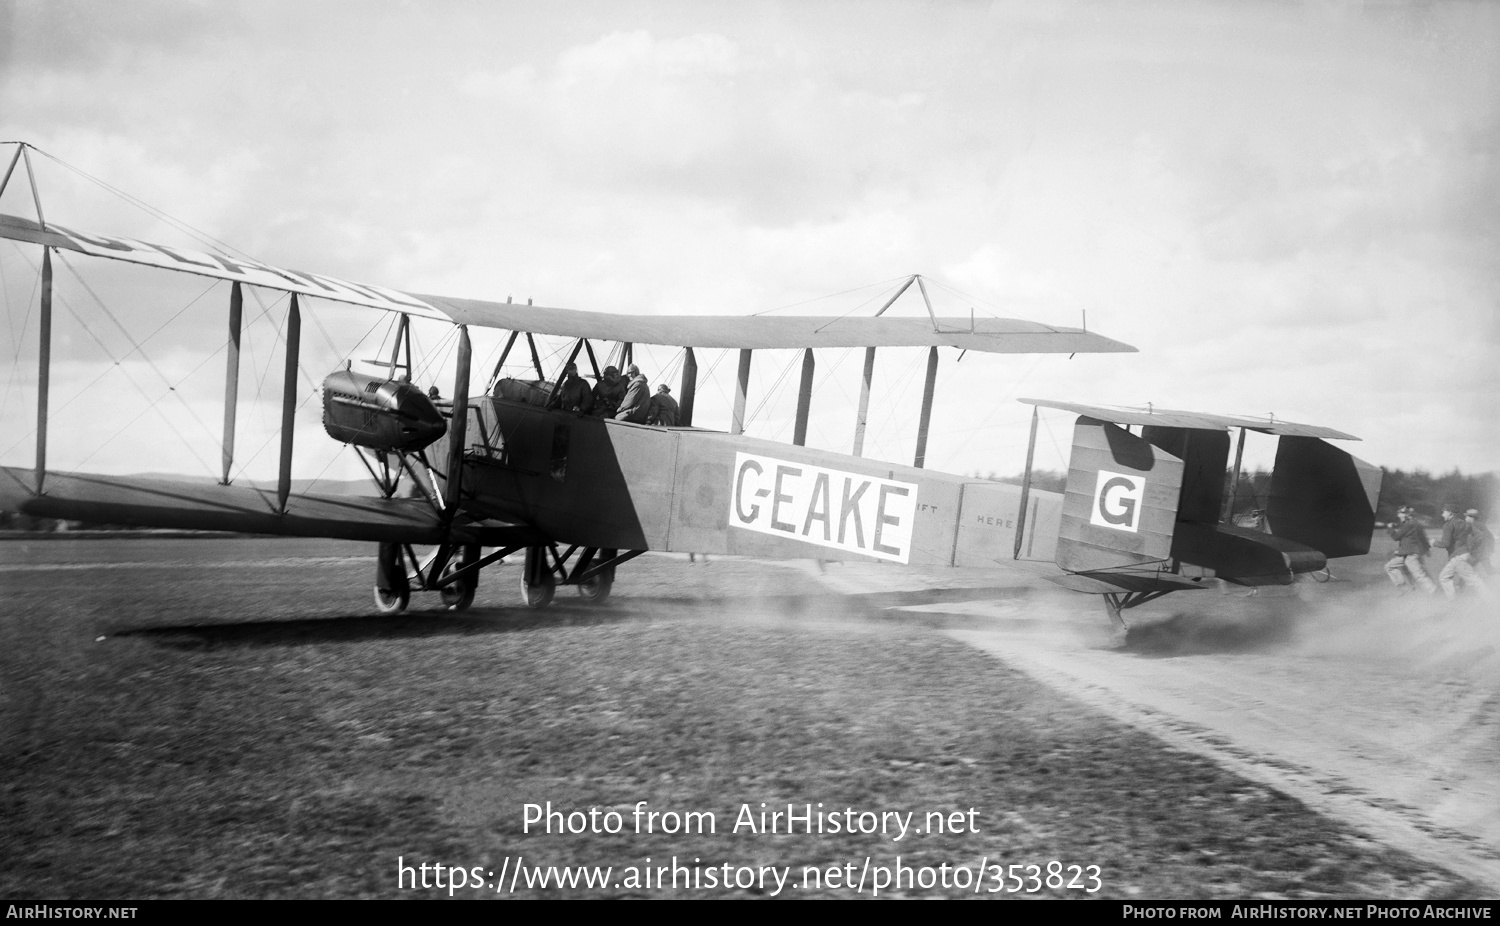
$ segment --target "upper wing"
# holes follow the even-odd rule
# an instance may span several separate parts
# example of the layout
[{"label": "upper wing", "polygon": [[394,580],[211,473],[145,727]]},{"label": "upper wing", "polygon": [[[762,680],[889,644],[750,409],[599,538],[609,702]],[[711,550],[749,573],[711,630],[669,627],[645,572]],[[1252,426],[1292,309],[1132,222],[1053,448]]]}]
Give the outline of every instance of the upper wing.
[{"label": "upper wing", "polygon": [[409,295],[380,286],[354,283],[316,274],[273,267],[251,259],[144,242],[132,239],[78,232],[50,223],[45,227],[25,218],[0,214],[0,237],[143,265],[240,282],[247,284],[376,308],[444,320],[449,318],[433,307]]},{"label": "upper wing", "polygon": [[1133,352],[1133,347],[1077,328],[1055,327],[1014,319],[823,317],[662,316],[624,315],[405,293],[383,287],[270,266],[252,259],[149,243],[125,238],[83,233],[50,223],[46,227],[22,217],[0,215],[0,237],[143,265],[206,276],[369,307],[476,326],[655,345],[715,348],[793,348],[818,347],[945,346],[992,353]]},{"label": "upper wing", "polygon": [[1200,429],[1223,431],[1240,427],[1272,435],[1350,440],[1361,440],[1355,436],[1326,427],[1269,419],[1259,419],[1160,409],[1127,409],[1020,397],[1019,402],[1071,412],[1098,420],[1117,424]]},{"label": "upper wing", "polygon": [[918,318],[904,317],[718,316],[634,316],[425,295],[418,297],[461,324],[504,328],[536,333],[658,345],[715,348],[793,348],[816,347],[947,346],[983,352],[1014,353],[1133,352],[1135,347],[1074,328],[1054,327],[1017,319]]}]

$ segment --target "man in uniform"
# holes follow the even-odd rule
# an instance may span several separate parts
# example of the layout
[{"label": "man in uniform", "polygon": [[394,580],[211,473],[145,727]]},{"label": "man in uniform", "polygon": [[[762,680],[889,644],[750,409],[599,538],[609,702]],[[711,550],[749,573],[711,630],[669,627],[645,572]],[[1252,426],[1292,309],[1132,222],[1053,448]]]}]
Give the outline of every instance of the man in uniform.
[{"label": "man in uniform", "polygon": [[644,424],[647,420],[650,400],[650,389],[649,384],[636,365],[632,364],[627,367],[628,384],[624,397],[619,404],[618,410],[614,415],[615,419]]},{"label": "man in uniform", "polygon": [[1466,511],[1466,518],[1471,530],[1471,564],[1479,571],[1489,571],[1489,559],[1494,547],[1494,537],[1485,524],[1479,520],[1479,510],[1471,508]]},{"label": "man in uniform", "polygon": [[593,395],[589,386],[578,374],[576,363],[568,363],[564,370],[564,379],[549,407],[559,408],[565,411],[587,414],[591,411],[594,403]]},{"label": "man in uniform", "polygon": [[648,413],[648,423],[668,427],[677,426],[680,412],[678,404],[670,395],[671,389],[667,384],[660,384],[657,388],[656,394],[651,398]]},{"label": "man in uniform", "polygon": [[1439,581],[1446,597],[1452,601],[1457,595],[1456,579],[1462,582],[1465,588],[1471,588],[1488,598],[1488,590],[1474,569],[1475,554],[1483,552],[1483,541],[1475,542],[1473,522],[1458,516],[1456,505],[1444,506],[1445,523],[1442,537],[1435,545],[1448,550],[1448,560],[1439,575]]},{"label": "man in uniform", "polygon": [[1414,518],[1414,510],[1409,506],[1402,506],[1398,511],[1398,523],[1389,526],[1390,535],[1397,543],[1397,549],[1384,568],[1394,584],[1404,592],[1414,586],[1429,594],[1436,594],[1437,588],[1425,570],[1423,558],[1431,548],[1424,529]]},{"label": "man in uniform", "polygon": [[594,408],[593,414],[605,417],[614,416],[626,391],[626,384],[620,377],[618,369],[613,366],[607,366],[603,371],[598,382],[593,391]]}]

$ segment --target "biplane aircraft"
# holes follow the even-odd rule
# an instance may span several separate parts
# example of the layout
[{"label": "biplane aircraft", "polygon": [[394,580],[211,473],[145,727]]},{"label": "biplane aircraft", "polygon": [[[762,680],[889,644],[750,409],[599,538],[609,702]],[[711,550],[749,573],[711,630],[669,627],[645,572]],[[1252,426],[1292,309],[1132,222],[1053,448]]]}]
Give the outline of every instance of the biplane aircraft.
[{"label": "biplane aircraft", "polygon": [[[1013,320],[936,317],[886,318],[884,310],[921,277],[911,277],[874,317],[629,316],[410,293],[267,265],[250,259],[74,230],[46,222],[32,182],[37,219],[0,214],[0,237],[41,248],[35,466],[0,468],[0,509],[51,518],[366,541],[376,544],[374,594],[381,612],[403,611],[414,592],[437,592],[450,610],[470,605],[483,568],[524,550],[520,599],[529,607],[546,606],[559,585],[573,585],[586,602],[608,599],[616,570],[647,550],[988,568],[1052,562],[1064,587],[1102,596],[1110,617],[1175,591],[1205,588],[1214,579],[1245,585],[1284,584],[1326,568],[1328,559],[1369,551],[1380,471],[1324,441],[1353,437],[1330,429],[1271,420],[1021,400],[1078,414],[1065,493],[1033,490],[1030,480],[1037,421],[1034,409],[1024,483],[1015,486],[929,471],[924,458],[940,346],[985,353],[1125,352],[1135,348],[1088,331]],[[221,484],[56,472],[46,468],[53,252],[64,251],[230,281]],[[375,485],[368,498],[290,492],[301,311],[308,300],[339,302],[395,314],[399,321],[390,355],[375,374],[337,368],[322,383],[323,421],[328,436],[357,450]],[[595,345],[607,343],[628,363],[635,344],[682,348],[681,421],[671,427],[597,417],[557,407],[562,376],[542,367],[533,335],[572,338],[568,365],[584,357],[600,376]],[[243,292],[252,286],[288,293],[278,483],[275,491],[231,484]],[[876,350],[887,345],[929,348],[915,460],[903,465],[865,458],[862,444]],[[852,455],[805,446],[816,349],[865,347],[859,415]],[[743,434],[753,351],[788,348],[803,350],[795,432],[790,446]],[[1263,530],[1236,526],[1229,515],[1240,459],[1229,465],[1230,434],[1236,428],[1270,434],[1280,437]],[[435,400],[412,381],[411,318],[435,319],[457,327],[458,355],[451,401]],[[739,350],[732,425],[726,433],[693,427],[698,349]],[[482,395],[471,390],[470,326],[509,330],[509,340]],[[535,377],[500,377],[507,356],[524,335]],[[30,157],[20,145],[0,183],[1,194],[20,160]]]}]

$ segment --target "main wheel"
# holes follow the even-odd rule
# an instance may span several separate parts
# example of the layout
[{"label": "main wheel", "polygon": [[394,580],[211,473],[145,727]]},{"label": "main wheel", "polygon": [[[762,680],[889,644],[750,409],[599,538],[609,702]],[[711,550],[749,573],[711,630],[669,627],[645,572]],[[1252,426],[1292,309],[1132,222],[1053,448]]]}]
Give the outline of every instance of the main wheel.
[{"label": "main wheel", "polygon": [[542,546],[531,546],[526,549],[522,578],[523,603],[530,608],[542,608],[549,604],[555,595],[556,581],[547,561],[547,549]]},{"label": "main wheel", "polygon": [[601,604],[609,598],[612,590],[613,577],[612,571],[598,574],[577,584],[578,594],[587,602],[594,604]]},{"label": "main wheel", "polygon": [[409,606],[410,595],[409,591],[392,591],[375,586],[374,591],[374,597],[377,610],[382,614],[400,614]]},{"label": "main wheel", "polygon": [[381,543],[378,548],[374,597],[377,610],[382,614],[399,614],[407,608],[410,600],[410,587],[401,545],[392,543]]},{"label": "main wheel", "polygon": [[[467,578],[442,587],[440,591],[441,600],[446,608],[451,611],[461,611],[467,609],[474,601],[479,577],[477,571]],[[476,545],[467,545],[459,549],[457,554],[445,567],[443,571],[444,578],[478,560],[481,552],[480,547]]]},{"label": "main wheel", "polygon": [[467,609],[473,602],[476,593],[476,589],[470,580],[461,580],[442,587],[440,591],[441,599],[445,607],[451,611],[461,611]]}]

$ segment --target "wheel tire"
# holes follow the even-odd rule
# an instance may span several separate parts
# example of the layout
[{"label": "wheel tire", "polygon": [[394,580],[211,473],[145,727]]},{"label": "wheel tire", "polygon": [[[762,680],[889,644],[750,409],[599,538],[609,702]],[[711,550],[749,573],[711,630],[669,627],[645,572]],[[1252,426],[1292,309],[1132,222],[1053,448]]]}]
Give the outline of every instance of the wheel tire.
[{"label": "wheel tire", "polygon": [[[473,603],[477,590],[478,574],[476,573],[465,579],[443,586],[439,589],[441,600],[445,608],[450,611],[464,611]],[[445,578],[465,567],[478,558],[479,552],[478,548],[464,547],[443,569],[442,576]]]},{"label": "wheel tire", "polygon": [[534,584],[523,581],[523,602],[527,607],[539,609],[544,607],[551,603],[555,594],[556,585],[552,583]]},{"label": "wheel tire", "polygon": [[477,590],[468,580],[453,583],[441,588],[440,593],[443,604],[449,611],[463,611],[472,605]]},{"label": "wheel tire", "polygon": [[601,573],[577,584],[577,590],[580,597],[585,601],[592,604],[600,604],[609,599],[612,589],[613,575],[608,573]]},{"label": "wheel tire", "polygon": [[410,592],[396,592],[374,587],[374,598],[377,609],[381,614],[392,615],[404,612],[409,605],[410,597]]},{"label": "wheel tire", "polygon": [[522,601],[527,608],[541,608],[550,604],[554,597],[556,588],[555,577],[547,567],[546,558],[546,548],[535,546],[527,548],[522,573]]}]

